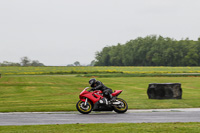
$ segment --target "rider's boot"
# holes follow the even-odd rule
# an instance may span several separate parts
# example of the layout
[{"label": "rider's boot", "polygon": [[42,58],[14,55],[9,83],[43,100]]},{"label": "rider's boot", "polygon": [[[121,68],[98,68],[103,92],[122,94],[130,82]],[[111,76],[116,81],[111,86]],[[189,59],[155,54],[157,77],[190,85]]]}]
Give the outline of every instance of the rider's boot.
[{"label": "rider's boot", "polygon": [[109,96],[109,101],[111,102],[115,100],[115,96],[114,98],[110,93]]}]

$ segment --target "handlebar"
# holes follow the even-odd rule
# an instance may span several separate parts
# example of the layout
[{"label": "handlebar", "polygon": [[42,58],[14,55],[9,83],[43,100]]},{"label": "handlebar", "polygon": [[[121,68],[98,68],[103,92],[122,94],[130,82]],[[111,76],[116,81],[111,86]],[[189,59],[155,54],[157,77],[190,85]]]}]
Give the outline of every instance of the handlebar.
[{"label": "handlebar", "polygon": [[87,91],[89,92],[93,91],[97,91],[97,92],[101,90],[95,90],[91,89],[93,88],[89,89],[91,87],[86,87],[84,90],[90,89]]},{"label": "handlebar", "polygon": [[[86,90],[90,88],[91,87],[87,87],[83,90]],[[93,89],[91,89],[87,91],[89,91],[89,92]]]}]

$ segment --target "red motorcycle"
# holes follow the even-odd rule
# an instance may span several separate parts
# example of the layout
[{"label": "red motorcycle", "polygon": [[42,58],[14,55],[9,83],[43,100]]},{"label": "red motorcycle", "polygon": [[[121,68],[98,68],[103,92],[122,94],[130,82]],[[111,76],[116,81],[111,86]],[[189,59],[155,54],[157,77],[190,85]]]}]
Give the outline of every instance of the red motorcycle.
[{"label": "red motorcycle", "polygon": [[86,90],[90,87],[86,87],[80,94],[79,96],[80,100],[77,102],[76,106],[77,110],[81,113],[86,114],[90,113],[92,111],[113,111],[113,110],[118,113],[123,113],[127,111],[128,107],[128,105],[125,100],[121,99],[122,98],[117,98],[118,95],[121,94],[122,90],[115,90],[112,94],[113,98],[112,101],[108,101],[107,98],[104,97],[102,91],[100,90],[96,90],[92,92],[90,90],[88,91]]}]

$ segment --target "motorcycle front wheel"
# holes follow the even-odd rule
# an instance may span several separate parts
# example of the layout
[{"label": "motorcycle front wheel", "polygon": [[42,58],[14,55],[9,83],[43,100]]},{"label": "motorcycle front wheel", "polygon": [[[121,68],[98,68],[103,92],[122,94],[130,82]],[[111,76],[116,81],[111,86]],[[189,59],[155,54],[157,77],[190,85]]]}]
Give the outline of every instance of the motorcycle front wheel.
[{"label": "motorcycle front wheel", "polygon": [[120,101],[121,104],[119,105],[114,105],[113,108],[115,112],[120,113],[125,113],[128,109],[128,105],[125,100],[124,100],[120,98],[115,99],[119,101]]},{"label": "motorcycle front wheel", "polygon": [[84,102],[80,100],[79,100],[76,105],[77,110],[81,113],[84,114],[89,114],[92,110],[92,104],[88,101],[86,105],[85,106],[85,102]]}]

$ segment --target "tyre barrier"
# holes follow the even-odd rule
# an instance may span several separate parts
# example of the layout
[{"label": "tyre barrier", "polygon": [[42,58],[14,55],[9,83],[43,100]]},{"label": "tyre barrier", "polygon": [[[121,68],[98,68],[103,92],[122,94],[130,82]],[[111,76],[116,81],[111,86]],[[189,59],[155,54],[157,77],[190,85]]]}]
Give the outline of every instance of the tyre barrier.
[{"label": "tyre barrier", "polygon": [[151,99],[182,99],[182,91],[181,84],[179,83],[150,83],[147,90],[147,94],[150,100]]}]

